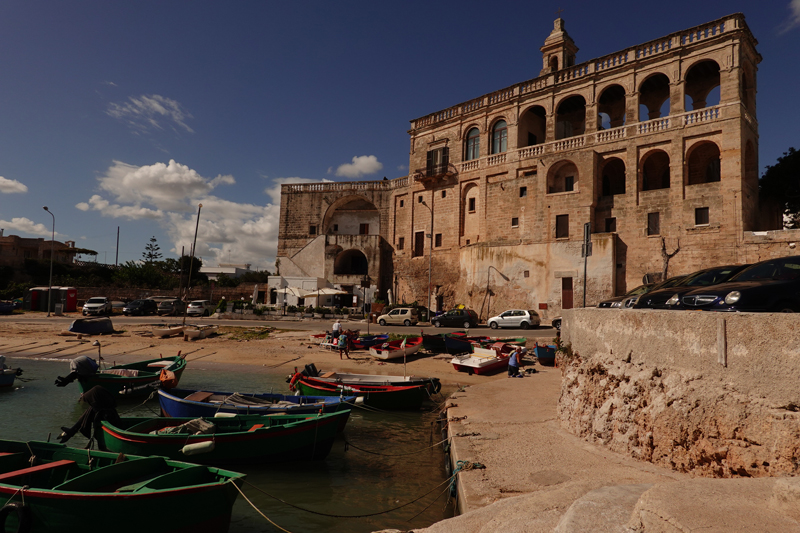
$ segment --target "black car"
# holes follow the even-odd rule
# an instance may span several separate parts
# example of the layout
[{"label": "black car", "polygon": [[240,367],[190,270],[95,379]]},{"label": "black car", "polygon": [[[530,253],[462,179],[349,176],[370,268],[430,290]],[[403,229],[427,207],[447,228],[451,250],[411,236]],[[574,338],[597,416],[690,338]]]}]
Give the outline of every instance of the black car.
[{"label": "black car", "polygon": [[140,300],[135,300],[127,304],[123,307],[123,314],[126,316],[130,315],[134,316],[139,315],[143,316],[146,315],[155,315],[157,312],[157,304],[154,300],[146,299],[138,299]]},{"label": "black car", "polygon": [[707,288],[699,288],[685,294],[681,299],[685,309],[754,312],[800,312],[800,255],[763,261],[752,265],[742,270],[727,282]]},{"label": "black car", "polygon": [[[654,284],[646,294],[653,291],[674,286],[683,280],[686,276],[683,275],[679,276],[675,276]],[[639,300],[644,295],[635,295],[625,298],[621,303],[621,308],[629,309],[635,307]]]},{"label": "black car", "polygon": [[653,290],[640,298],[633,308],[675,309],[684,308],[679,297],[698,288],[716,285],[727,281],[749,265],[744,265],[731,265],[704,269],[688,275],[669,287],[661,287]]},{"label": "black car", "polygon": [[477,315],[472,309],[453,309],[441,315],[434,317],[432,322],[435,327],[446,327],[473,328],[477,326],[479,320]]},{"label": "black car", "polygon": [[615,308],[617,309],[621,307],[623,301],[632,296],[639,296],[648,292],[654,287],[655,283],[641,285],[627,292],[623,295],[612,298],[599,302],[597,306],[599,308]]}]

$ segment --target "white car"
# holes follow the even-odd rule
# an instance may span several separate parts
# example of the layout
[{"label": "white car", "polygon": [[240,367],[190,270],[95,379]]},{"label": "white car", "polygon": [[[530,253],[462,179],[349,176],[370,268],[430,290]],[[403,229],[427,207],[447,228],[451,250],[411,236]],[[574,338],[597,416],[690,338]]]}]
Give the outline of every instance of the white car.
[{"label": "white car", "polygon": [[527,329],[530,327],[538,327],[540,324],[540,318],[537,312],[532,310],[523,310],[515,309],[513,310],[508,310],[495,317],[491,317],[487,322],[488,326],[493,329],[502,328],[516,328]]},{"label": "white car", "polygon": [[112,312],[112,303],[107,297],[91,297],[83,304],[82,313],[84,316],[89,315],[110,315]]},{"label": "white car", "polygon": [[389,324],[403,325],[408,326],[414,325],[418,323],[418,314],[416,308],[397,308],[392,310],[387,314],[379,316],[377,321],[382,326]]},{"label": "white car", "polygon": [[209,316],[214,310],[214,306],[210,301],[206,300],[197,300],[189,303],[187,310],[187,314],[191,316]]}]

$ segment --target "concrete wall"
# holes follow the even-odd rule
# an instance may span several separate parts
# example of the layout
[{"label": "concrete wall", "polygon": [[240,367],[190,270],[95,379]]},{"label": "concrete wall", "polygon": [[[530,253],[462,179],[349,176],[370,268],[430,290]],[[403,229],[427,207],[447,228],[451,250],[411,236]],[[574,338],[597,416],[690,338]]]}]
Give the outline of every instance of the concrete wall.
[{"label": "concrete wall", "polygon": [[800,386],[800,335],[795,314],[722,313],[683,311],[575,309],[564,313],[562,337],[576,355],[562,360],[563,386],[558,412],[563,426],[578,435],[642,459],[702,475],[723,477],[792,474],[800,472]]}]

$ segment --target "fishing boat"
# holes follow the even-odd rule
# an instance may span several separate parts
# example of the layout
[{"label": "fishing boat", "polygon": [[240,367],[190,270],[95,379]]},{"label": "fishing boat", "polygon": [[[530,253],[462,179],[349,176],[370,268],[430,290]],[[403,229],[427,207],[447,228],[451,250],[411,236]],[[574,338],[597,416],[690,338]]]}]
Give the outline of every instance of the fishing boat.
[{"label": "fishing boat", "polygon": [[12,387],[17,376],[22,375],[22,370],[19,368],[11,368],[5,364],[5,356],[0,355],[0,388],[10,388]]},{"label": "fishing boat", "polygon": [[499,342],[487,348],[473,347],[473,352],[457,355],[450,361],[456,370],[473,374],[481,375],[490,374],[501,370],[507,368],[510,354],[514,347],[506,343]]},{"label": "fishing boat", "polygon": [[369,335],[356,337],[352,341],[351,350],[368,350],[372,346],[386,342],[388,342],[389,334],[384,334],[380,335]]},{"label": "fishing boat", "polygon": [[[317,369],[314,363],[305,365],[300,374],[332,384],[356,386],[424,386],[430,395],[438,393],[441,388],[440,379],[433,377],[426,377],[373,374],[359,374],[330,371],[323,372]],[[294,375],[288,377],[286,382],[290,382]],[[296,366],[295,374],[299,373]]]},{"label": "fishing boat", "polygon": [[120,456],[116,453],[70,448],[62,444],[41,442],[0,440],[0,498],[4,503],[5,530],[42,532],[83,533],[87,531],[113,531],[117,533],[174,533],[186,531],[212,533],[228,532],[232,509],[245,475],[235,472],[157,457]]},{"label": "fishing boat", "polygon": [[534,353],[539,363],[544,366],[555,366],[555,357],[556,345],[539,345],[537,342],[534,346]]},{"label": "fishing boat", "polygon": [[103,421],[103,430],[99,438],[110,451],[128,454],[163,456],[178,460],[191,456],[188,460],[204,464],[265,463],[301,460],[322,460],[328,455],[340,427],[345,425],[351,412],[347,409],[336,413],[287,415],[234,415],[230,417],[172,418],[122,418],[115,424]]},{"label": "fishing boat", "polygon": [[422,335],[423,341],[423,348],[427,351],[431,353],[446,353],[447,351],[445,340],[445,334],[438,334],[432,335],[424,334]]},{"label": "fishing boat", "polygon": [[152,331],[153,335],[159,337],[167,337],[179,335],[183,334],[185,326],[181,324],[163,324],[153,328]]},{"label": "fishing boat", "polygon": [[389,341],[382,344],[373,346],[369,348],[370,354],[378,359],[387,360],[404,358],[414,354],[422,347],[423,337],[411,337],[393,341]]},{"label": "fishing boat", "polygon": [[159,386],[168,388],[176,386],[186,366],[186,361],[179,352],[178,356],[147,360],[133,363],[116,365],[106,368],[99,369],[96,373],[89,376],[82,376],[78,378],[79,387],[82,393],[98,385],[105,388],[114,394],[123,394],[137,397],[146,396]]},{"label": "fishing boat", "polygon": [[348,385],[333,383],[316,378],[306,376],[301,373],[296,373],[292,378],[289,386],[305,395],[327,395],[331,396],[350,395],[354,394],[363,399],[364,405],[377,409],[388,410],[419,410],[423,402],[430,397],[424,385],[401,386],[383,385]]},{"label": "fishing boat", "polygon": [[188,389],[173,389],[167,390],[159,389],[158,393],[162,414],[167,417],[214,417],[218,412],[236,415],[264,414],[309,414],[321,412],[330,413],[348,409],[356,400],[355,396],[336,397],[324,396],[296,396],[267,393],[257,394],[244,394],[229,392],[186,390]]},{"label": "fishing boat", "polygon": [[200,339],[204,339],[210,336],[218,333],[219,327],[218,325],[195,325],[191,326],[187,326],[184,330],[185,337],[195,340]]},{"label": "fishing boat", "polygon": [[68,329],[70,332],[91,335],[109,334],[114,332],[113,325],[111,319],[107,317],[96,317],[94,318],[82,318],[74,320]]}]

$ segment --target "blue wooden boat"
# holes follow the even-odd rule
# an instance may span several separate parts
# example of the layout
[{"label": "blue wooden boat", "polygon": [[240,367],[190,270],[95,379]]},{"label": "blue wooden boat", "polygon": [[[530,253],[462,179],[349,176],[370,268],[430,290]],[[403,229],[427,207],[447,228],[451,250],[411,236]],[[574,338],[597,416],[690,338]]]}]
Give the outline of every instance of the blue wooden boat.
[{"label": "blue wooden boat", "polygon": [[253,394],[242,394],[230,392],[202,391],[183,389],[158,390],[160,404],[163,415],[167,417],[213,417],[217,413],[228,413],[236,415],[261,414],[315,414],[319,412],[330,413],[349,409],[355,402],[357,396],[351,395],[342,397],[320,396],[297,396],[267,393]]},{"label": "blue wooden boat", "polygon": [[537,343],[534,347],[534,353],[539,363],[544,366],[555,366],[555,357],[556,345],[540,345]]},{"label": "blue wooden boat", "polygon": [[390,335],[386,334],[380,335],[374,335],[360,336],[353,340],[351,350],[368,350],[372,346],[383,343],[388,341]]},{"label": "blue wooden boat", "polygon": [[454,355],[468,353],[472,353],[472,344],[468,338],[448,335],[444,335],[444,340],[447,353]]},{"label": "blue wooden boat", "polygon": [[74,320],[69,328],[69,332],[93,335],[110,334],[114,331],[111,319],[107,317],[99,317],[95,318],[83,318]]}]

